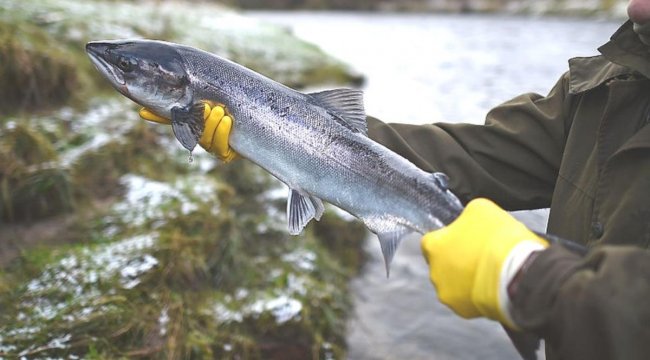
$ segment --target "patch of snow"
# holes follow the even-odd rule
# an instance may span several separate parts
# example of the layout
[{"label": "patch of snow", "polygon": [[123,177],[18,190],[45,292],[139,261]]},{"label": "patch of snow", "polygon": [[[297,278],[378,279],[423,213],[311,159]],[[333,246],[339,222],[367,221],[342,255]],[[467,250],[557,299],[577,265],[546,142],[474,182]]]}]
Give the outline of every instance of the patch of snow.
[{"label": "patch of snow", "polygon": [[[123,176],[119,181],[128,189],[123,201],[113,205],[113,211],[125,221],[137,226],[144,225],[147,221],[160,220],[167,216],[174,217],[180,215],[187,215],[197,210],[200,202],[208,202],[213,204],[212,213],[218,212],[218,200],[215,193],[215,181],[205,176],[200,176],[184,179],[173,184],[156,181],[138,175],[128,174]],[[178,214],[172,207],[165,209],[164,205],[168,204],[176,200],[180,205]],[[155,223],[159,226],[163,223]]]},{"label": "patch of snow", "polygon": [[285,254],[282,258],[283,261],[290,263],[297,269],[307,271],[313,271],[315,268],[315,261],[317,257],[315,253],[304,249],[299,249],[293,252]]},{"label": "patch of snow", "polygon": [[243,288],[238,288],[235,292],[235,299],[239,301],[240,301],[248,297],[250,293],[251,292],[247,289]]},{"label": "patch of snow", "polygon": [[160,336],[165,336],[167,333],[167,326],[170,320],[167,307],[164,307],[162,310],[158,320],[159,328],[159,332]]},{"label": "patch of snow", "polygon": [[332,350],[333,348],[330,342],[323,342],[321,346],[321,347],[323,350],[324,359],[327,360],[332,360],[336,359],[335,355]]},{"label": "patch of snow", "polygon": [[[99,292],[98,287],[100,283],[117,276],[120,284],[125,288],[132,288],[139,284],[139,276],[149,271],[158,264],[158,260],[152,256],[143,252],[151,248],[155,244],[156,234],[143,234],[94,248],[84,249],[78,254],[72,254],[45,268],[39,277],[32,280],[26,286],[28,300],[24,305],[32,310],[37,318],[47,320],[52,319],[67,309],[70,303],[81,304],[91,301]],[[69,303],[64,301],[58,302],[47,295],[52,292],[57,293],[65,292],[75,297]],[[91,314],[96,308],[92,306],[87,306],[74,316],[67,313],[66,318],[72,320],[76,317],[83,317]],[[28,327],[19,331],[29,331]]]},{"label": "patch of snow", "polygon": [[289,273],[287,277],[287,289],[290,293],[297,294],[303,296],[307,295],[307,279],[301,276],[297,276],[293,273]]},{"label": "patch of snow", "polygon": [[121,281],[122,286],[127,289],[135,288],[140,282],[139,276],[147,272],[158,264],[158,260],[152,256],[148,254],[144,254],[142,257],[136,258],[132,260],[120,269]]},{"label": "patch of snow", "polygon": [[227,306],[222,303],[218,302],[213,306],[214,315],[218,322],[223,323],[238,322],[242,322],[245,315],[241,312],[229,309]]},{"label": "patch of snow", "polygon": [[281,296],[268,300],[259,300],[251,305],[251,310],[253,313],[260,314],[267,311],[271,312],[278,324],[282,324],[298,316],[302,309],[302,303],[295,299],[282,295]]},{"label": "patch of snow", "polygon": [[11,130],[15,129],[17,125],[16,121],[12,120],[10,121],[8,121],[5,125],[5,129],[7,130]]},{"label": "patch of snow", "polygon": [[[72,322],[92,316],[97,313],[105,313],[111,311],[111,305],[97,305],[96,301],[99,296],[116,294],[110,289],[106,290],[101,287],[116,279],[121,287],[128,289],[135,287],[140,283],[142,275],[148,272],[158,264],[158,259],[147,253],[155,244],[158,234],[152,233],[135,236],[111,243],[83,249],[67,256],[47,266],[38,277],[28,282],[16,318],[20,323],[14,327],[2,329],[5,336],[16,338],[30,338],[42,331],[41,324],[57,318],[65,322]],[[50,348],[65,348],[72,335],[68,334],[53,339],[43,346]],[[34,346],[20,351],[32,351]],[[7,348],[0,343],[0,351]]]},{"label": "patch of snow", "polygon": [[3,339],[1,335],[0,338],[0,353],[9,353],[14,351],[17,350],[17,347],[13,345],[7,345],[3,344]]},{"label": "patch of snow", "polygon": [[7,332],[6,335],[10,337],[13,337],[21,335],[29,335],[38,333],[41,329],[39,327],[31,326],[27,326],[25,327],[12,329]]},{"label": "patch of snow", "polygon": [[75,147],[70,150],[62,154],[60,161],[62,166],[67,167],[71,166],[75,162],[83,155],[88,152],[98,149],[113,140],[115,136],[99,133],[92,138],[89,142],[87,142],[80,146]]},{"label": "patch of snow", "polygon": [[47,345],[48,348],[57,348],[64,349],[68,347],[67,342],[72,338],[72,334],[66,334],[64,336],[52,339]]},{"label": "patch of snow", "polygon": [[149,219],[161,218],[164,214],[161,205],[172,199],[177,199],[183,203],[190,202],[182,193],[168,184],[163,182],[154,181],[138,175],[127,174],[120,179],[120,183],[126,187],[127,192],[123,201],[115,204],[113,208],[114,212],[122,215],[123,219],[127,220],[137,226],[143,225]]}]

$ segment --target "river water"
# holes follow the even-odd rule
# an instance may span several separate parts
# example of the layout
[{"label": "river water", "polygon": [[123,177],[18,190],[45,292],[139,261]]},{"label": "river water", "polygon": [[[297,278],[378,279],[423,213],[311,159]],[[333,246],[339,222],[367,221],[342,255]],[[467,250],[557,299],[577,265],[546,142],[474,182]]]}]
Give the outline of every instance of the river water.
[{"label": "river water", "polygon": [[[577,56],[592,56],[597,54],[596,48],[605,42],[618,26],[619,22],[584,19],[560,19],[465,15],[275,12],[252,12],[247,15],[291,28],[295,34],[318,45],[327,52],[341,59],[366,76],[365,105],[367,113],[388,122],[399,122],[419,124],[439,121],[482,123],[486,112],[495,105],[521,93],[530,92],[547,93],[567,67],[567,59]],[[428,269],[421,255],[418,238],[406,239],[396,255],[391,270],[391,278],[387,281],[377,240],[373,237],[366,245],[370,260],[361,275],[350,284],[354,295],[355,313],[348,325],[349,359],[519,359],[500,326],[488,320],[462,320],[436,300],[434,290],[428,279]],[[543,211],[520,212],[515,215],[534,229],[544,230],[547,212]]]}]

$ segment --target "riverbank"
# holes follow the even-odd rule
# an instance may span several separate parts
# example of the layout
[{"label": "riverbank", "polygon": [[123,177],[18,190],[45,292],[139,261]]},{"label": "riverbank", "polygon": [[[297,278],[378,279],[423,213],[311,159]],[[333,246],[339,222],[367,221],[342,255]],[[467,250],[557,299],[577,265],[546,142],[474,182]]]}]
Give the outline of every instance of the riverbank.
[{"label": "riverbank", "polygon": [[79,358],[102,359],[129,358],[253,358],[276,359],[339,358],[346,356],[345,323],[352,307],[347,284],[357,271],[362,258],[361,243],[367,232],[362,225],[327,211],[320,222],[311,226],[299,237],[287,235],[285,190],[271,176],[244,159],[225,166],[197,147],[190,163],[187,152],[174,139],[171,128],[139,120],[137,106],[114,91],[92,66],[83,49],[89,40],[143,37],[179,42],[221,54],[294,87],[362,82],[361,76],[311,43],[298,39],[284,28],[255,21],[224,7],[210,4],[111,1],[27,0],[0,0],[0,72],[4,81],[0,85],[0,310],[0,358]]}]

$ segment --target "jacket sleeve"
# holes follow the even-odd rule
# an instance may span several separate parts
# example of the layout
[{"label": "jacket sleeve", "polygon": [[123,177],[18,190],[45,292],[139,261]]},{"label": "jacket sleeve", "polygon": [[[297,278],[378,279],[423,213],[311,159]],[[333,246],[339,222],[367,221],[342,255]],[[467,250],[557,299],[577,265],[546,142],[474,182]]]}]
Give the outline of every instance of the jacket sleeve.
[{"label": "jacket sleeve", "polygon": [[540,208],[549,206],[565,143],[569,108],[568,93],[568,75],[565,74],[546,97],[535,94],[524,94],[496,107],[488,113],[484,125],[438,123],[426,125],[386,124],[374,118],[368,118],[368,133],[371,138],[398,153],[426,171],[441,171],[450,176],[450,187],[464,203],[478,196],[490,198],[508,210]]},{"label": "jacket sleeve", "polygon": [[634,247],[620,246],[605,246],[582,258],[560,246],[554,244],[534,259],[524,274],[515,294],[511,298],[513,305],[513,318],[523,329],[531,331],[546,339],[547,351],[554,353],[550,357],[564,359],[647,359],[650,347],[650,251]]}]

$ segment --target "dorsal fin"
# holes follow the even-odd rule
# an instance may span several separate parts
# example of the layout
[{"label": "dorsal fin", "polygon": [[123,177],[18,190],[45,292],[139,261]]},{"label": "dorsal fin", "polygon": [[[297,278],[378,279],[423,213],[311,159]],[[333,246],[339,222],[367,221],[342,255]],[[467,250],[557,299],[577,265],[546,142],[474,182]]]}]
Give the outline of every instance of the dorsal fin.
[{"label": "dorsal fin", "polygon": [[309,94],[322,106],[326,108],[341,118],[355,129],[366,135],[367,129],[366,117],[363,102],[363,92],[360,90],[344,88],[329,90]]}]

